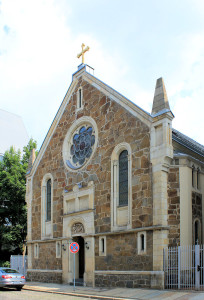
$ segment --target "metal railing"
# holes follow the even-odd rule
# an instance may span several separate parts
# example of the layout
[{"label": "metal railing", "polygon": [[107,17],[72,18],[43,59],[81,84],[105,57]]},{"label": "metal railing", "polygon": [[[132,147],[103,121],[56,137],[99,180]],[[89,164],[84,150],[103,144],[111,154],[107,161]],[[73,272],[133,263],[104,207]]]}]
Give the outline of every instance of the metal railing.
[{"label": "metal railing", "polygon": [[166,248],[164,250],[164,262],[165,284],[165,288],[170,289],[189,289],[204,290],[204,270],[203,266],[204,258],[204,245],[191,245],[187,246],[182,246]]}]

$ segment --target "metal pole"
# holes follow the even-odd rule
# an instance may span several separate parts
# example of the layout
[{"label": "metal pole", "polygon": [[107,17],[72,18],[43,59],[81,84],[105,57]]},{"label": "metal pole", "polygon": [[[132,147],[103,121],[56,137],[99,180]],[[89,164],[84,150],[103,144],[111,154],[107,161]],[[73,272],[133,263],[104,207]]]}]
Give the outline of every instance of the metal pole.
[{"label": "metal pole", "polygon": [[75,290],[75,252],[74,254],[74,292]]},{"label": "metal pole", "polygon": [[181,269],[181,255],[180,246],[178,246],[178,289],[180,289],[180,283]]}]

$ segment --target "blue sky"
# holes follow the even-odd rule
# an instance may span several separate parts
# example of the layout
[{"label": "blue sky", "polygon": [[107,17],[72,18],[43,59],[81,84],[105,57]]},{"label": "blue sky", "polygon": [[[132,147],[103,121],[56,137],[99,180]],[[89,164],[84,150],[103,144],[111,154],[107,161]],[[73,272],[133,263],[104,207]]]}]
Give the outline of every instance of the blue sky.
[{"label": "blue sky", "polygon": [[73,1],[63,0],[0,0],[0,108],[21,115],[30,136],[37,140],[39,148],[71,82],[72,75],[76,70],[81,61],[75,57],[81,50],[81,42],[90,46],[90,51],[86,54],[85,62],[95,68],[95,76],[109,85],[150,113],[152,104],[156,79],[160,77],[164,78],[171,109],[175,116],[173,127],[204,145],[204,120],[203,116],[204,106],[204,0],[162,0],[108,0],[77,0]]}]

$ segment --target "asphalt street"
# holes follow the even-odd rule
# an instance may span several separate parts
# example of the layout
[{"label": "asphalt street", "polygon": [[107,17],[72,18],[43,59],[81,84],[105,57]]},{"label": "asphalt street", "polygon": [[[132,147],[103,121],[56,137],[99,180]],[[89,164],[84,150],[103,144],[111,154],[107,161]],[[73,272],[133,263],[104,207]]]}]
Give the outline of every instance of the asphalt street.
[{"label": "asphalt street", "polygon": [[27,290],[17,291],[14,289],[10,289],[6,288],[8,289],[2,289],[0,292],[0,300],[44,300],[86,300],[89,298],[80,297],[65,295],[56,294],[41,292],[31,291]]}]

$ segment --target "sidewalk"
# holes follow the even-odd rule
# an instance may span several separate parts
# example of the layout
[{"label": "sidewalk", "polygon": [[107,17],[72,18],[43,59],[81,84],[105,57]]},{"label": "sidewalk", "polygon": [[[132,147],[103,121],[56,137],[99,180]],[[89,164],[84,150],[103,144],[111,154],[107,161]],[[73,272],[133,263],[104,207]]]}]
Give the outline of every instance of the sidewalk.
[{"label": "sidewalk", "polygon": [[102,288],[80,287],[76,287],[75,291],[73,290],[73,286],[71,286],[64,284],[47,283],[33,282],[27,282],[23,289],[51,293],[63,294],[73,296],[83,297],[87,297],[88,299],[119,300],[123,299],[124,300],[137,299],[160,300],[164,299],[165,300],[169,299],[189,300],[193,299],[194,300],[204,300],[204,292],[192,291],[182,291],[160,290],[146,289],[110,288]]}]

